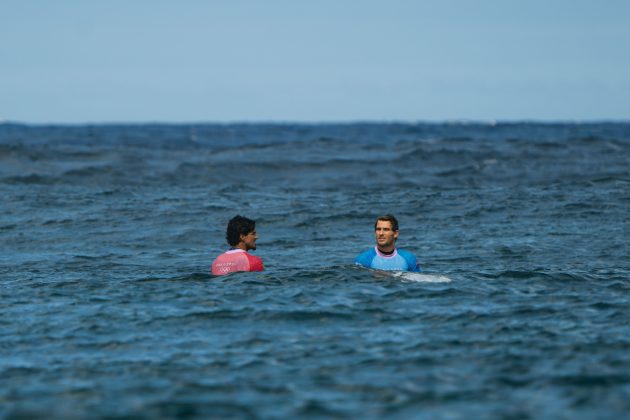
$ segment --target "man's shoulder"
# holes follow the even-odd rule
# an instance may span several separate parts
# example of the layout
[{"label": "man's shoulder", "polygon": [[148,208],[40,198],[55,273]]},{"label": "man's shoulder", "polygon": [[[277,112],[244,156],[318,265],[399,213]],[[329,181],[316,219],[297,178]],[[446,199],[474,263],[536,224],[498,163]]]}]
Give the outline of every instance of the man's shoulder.
[{"label": "man's shoulder", "polygon": [[251,261],[258,261],[262,263],[262,259],[259,257],[252,254],[248,252],[245,252],[244,255]]},{"label": "man's shoulder", "polygon": [[418,271],[418,272],[422,271],[417,261],[415,254],[407,250],[398,248],[397,250],[398,254],[406,260],[410,271]]},{"label": "man's shoulder", "polygon": [[219,260],[229,260],[242,259],[244,256],[245,252],[243,251],[231,249],[222,253],[216,257],[215,261]]},{"label": "man's shoulder", "polygon": [[249,262],[249,271],[263,271],[264,267],[263,262],[261,258],[253,255],[248,252],[243,253],[245,254]]},{"label": "man's shoulder", "polygon": [[361,252],[355,259],[355,263],[365,265],[369,265],[376,254],[375,250],[373,247],[368,249]]}]

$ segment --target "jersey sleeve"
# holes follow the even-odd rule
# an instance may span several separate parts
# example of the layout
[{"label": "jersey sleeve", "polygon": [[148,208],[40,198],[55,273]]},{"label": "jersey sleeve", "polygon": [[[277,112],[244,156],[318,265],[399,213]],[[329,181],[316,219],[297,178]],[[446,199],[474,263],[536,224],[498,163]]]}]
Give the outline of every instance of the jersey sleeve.
[{"label": "jersey sleeve", "polygon": [[263,263],[261,258],[251,255],[247,255],[248,258],[250,267],[249,266],[249,271],[264,271],[264,268]]},{"label": "jersey sleeve", "polygon": [[356,265],[360,265],[366,267],[371,268],[371,265],[373,257],[373,250],[368,250],[363,252],[356,257],[354,261]]},{"label": "jersey sleeve", "polygon": [[399,254],[406,260],[408,268],[408,271],[415,272],[422,272],[422,270],[417,262],[415,255],[407,251],[403,250],[398,250]]}]

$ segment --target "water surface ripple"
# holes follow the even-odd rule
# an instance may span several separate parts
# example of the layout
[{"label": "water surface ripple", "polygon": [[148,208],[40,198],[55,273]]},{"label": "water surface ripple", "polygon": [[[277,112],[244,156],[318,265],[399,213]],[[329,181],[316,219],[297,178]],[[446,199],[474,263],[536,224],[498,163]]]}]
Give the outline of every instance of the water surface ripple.
[{"label": "water surface ripple", "polygon": [[[363,123],[331,125],[256,124],[53,126],[0,125],[0,386],[0,417],[9,418],[447,418],[619,418],[630,411],[630,248],[628,244],[630,204],[630,124],[394,124]],[[401,221],[399,245],[417,254],[426,277],[400,276],[363,270],[351,264],[356,253],[372,245],[374,217],[389,211]],[[256,219],[259,236],[257,255],[264,259],[267,271],[216,278],[209,274],[210,260],[224,250],[224,227],[236,212]]]}]

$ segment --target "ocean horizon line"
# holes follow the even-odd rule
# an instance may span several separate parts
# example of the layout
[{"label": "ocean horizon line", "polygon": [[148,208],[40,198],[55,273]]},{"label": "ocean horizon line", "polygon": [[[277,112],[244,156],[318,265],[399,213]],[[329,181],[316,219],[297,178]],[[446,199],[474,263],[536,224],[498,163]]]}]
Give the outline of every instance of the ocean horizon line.
[{"label": "ocean horizon line", "polygon": [[283,120],[279,119],[259,120],[254,119],[216,120],[194,120],[186,121],[152,120],[118,121],[114,120],[69,122],[65,121],[28,121],[0,119],[0,126],[58,127],[112,126],[243,126],[342,126],[365,125],[478,125],[486,126],[532,124],[537,125],[575,125],[630,124],[630,119],[531,119],[526,118],[522,119],[442,119],[411,120],[401,119],[357,119],[323,120]]}]

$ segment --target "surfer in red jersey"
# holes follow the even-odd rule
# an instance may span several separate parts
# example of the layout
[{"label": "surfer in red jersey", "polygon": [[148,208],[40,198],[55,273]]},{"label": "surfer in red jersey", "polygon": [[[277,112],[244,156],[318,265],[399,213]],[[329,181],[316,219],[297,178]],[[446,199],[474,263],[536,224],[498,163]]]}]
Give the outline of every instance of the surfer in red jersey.
[{"label": "surfer in red jersey", "polygon": [[239,215],[237,215],[229,221],[226,233],[226,239],[231,248],[227,251],[216,258],[212,264],[212,275],[225,275],[233,272],[242,271],[263,271],[264,269],[262,260],[258,257],[252,255],[247,251],[256,250],[256,241],[258,238],[255,228],[255,221]]}]

